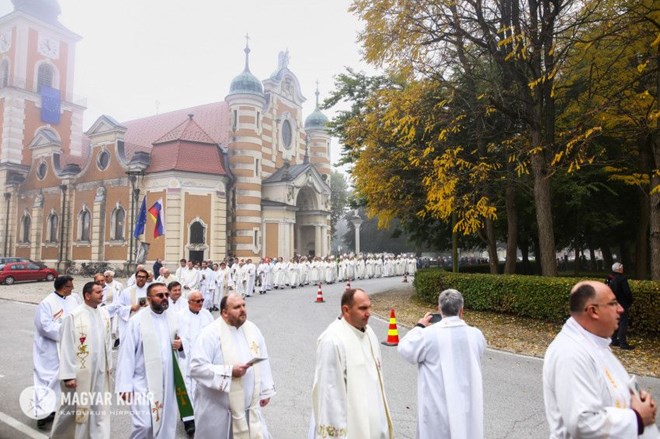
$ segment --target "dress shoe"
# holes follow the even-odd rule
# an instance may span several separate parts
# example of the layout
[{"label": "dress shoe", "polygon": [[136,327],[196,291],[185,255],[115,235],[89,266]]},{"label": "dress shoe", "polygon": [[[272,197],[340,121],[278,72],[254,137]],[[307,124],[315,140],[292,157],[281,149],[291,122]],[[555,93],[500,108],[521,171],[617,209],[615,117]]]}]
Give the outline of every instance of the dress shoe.
[{"label": "dress shoe", "polygon": [[184,421],[184,429],[187,435],[192,437],[194,435],[195,431],[195,425],[194,420],[189,420],[191,421]]},{"label": "dress shoe", "polygon": [[620,349],[625,350],[631,350],[635,349],[635,346],[627,344],[621,344],[620,347]]}]

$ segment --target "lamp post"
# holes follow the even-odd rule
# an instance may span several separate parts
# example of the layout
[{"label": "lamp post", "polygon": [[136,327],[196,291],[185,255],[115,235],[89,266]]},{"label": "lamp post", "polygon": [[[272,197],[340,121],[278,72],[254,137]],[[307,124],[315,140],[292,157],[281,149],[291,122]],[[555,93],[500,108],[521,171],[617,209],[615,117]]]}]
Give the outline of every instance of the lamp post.
[{"label": "lamp post", "polygon": [[362,218],[359,216],[356,209],[354,212],[354,216],[351,219],[352,224],[354,225],[355,231],[355,255],[357,256],[360,252],[360,227],[363,222]]}]

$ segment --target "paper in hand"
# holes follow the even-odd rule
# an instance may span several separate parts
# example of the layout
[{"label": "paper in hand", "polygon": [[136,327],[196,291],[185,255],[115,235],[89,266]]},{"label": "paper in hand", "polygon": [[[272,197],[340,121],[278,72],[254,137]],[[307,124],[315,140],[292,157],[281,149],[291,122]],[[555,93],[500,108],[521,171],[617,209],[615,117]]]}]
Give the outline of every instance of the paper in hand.
[{"label": "paper in hand", "polygon": [[267,359],[266,357],[254,357],[246,363],[248,366],[252,366],[257,363],[258,363]]}]

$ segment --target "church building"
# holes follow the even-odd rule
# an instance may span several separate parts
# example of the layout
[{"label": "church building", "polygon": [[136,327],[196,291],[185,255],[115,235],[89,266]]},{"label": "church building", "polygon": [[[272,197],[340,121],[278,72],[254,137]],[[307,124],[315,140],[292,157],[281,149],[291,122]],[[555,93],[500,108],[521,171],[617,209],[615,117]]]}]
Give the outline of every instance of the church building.
[{"label": "church building", "polygon": [[[0,18],[0,188],[0,250],[4,256],[17,256],[40,260],[59,268],[71,262],[107,262],[114,265],[135,262],[137,256],[151,260],[161,258],[171,264],[183,257],[192,260],[221,260],[229,255],[256,258],[263,256],[328,255],[330,248],[330,138],[326,119],[317,106],[314,112],[303,119],[302,105],[305,100],[298,79],[288,67],[288,53],[280,52],[276,71],[265,80],[259,80],[249,69],[250,48],[246,46],[244,70],[230,82],[225,100],[120,123],[107,114],[98,118],[84,133],[82,123],[86,104],[73,95],[75,50],[79,37],[58,22],[59,8],[55,0],[13,0],[14,11]],[[134,238],[134,229],[143,200],[147,209],[160,202],[164,235],[155,234],[155,222],[148,218],[144,233]]]}]

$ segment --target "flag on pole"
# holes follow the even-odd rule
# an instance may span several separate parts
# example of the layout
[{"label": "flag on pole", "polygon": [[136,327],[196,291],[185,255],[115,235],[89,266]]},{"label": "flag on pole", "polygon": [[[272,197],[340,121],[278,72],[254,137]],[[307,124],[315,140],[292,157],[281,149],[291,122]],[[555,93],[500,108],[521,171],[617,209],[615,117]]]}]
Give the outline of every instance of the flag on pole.
[{"label": "flag on pole", "polygon": [[154,230],[154,239],[165,234],[165,227],[164,216],[163,201],[161,197],[159,200],[155,202],[153,206],[149,208],[149,214],[151,218],[156,224]]},{"label": "flag on pole", "polygon": [[136,239],[145,232],[145,227],[147,219],[146,198],[146,194],[143,198],[142,204],[137,218],[133,235]]}]

